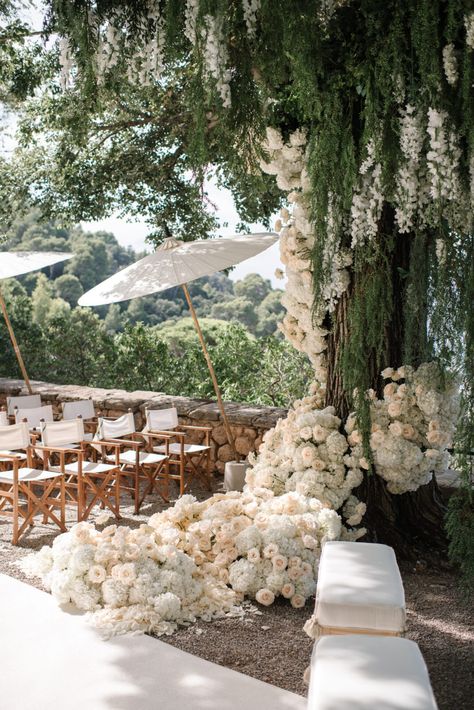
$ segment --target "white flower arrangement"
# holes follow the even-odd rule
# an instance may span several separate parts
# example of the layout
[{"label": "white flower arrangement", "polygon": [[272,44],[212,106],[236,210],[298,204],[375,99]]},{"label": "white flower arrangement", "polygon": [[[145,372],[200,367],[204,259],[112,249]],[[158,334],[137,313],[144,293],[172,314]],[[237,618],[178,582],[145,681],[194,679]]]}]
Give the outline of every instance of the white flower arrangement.
[{"label": "white flower arrangement", "polygon": [[[436,363],[424,363],[416,370],[407,366],[396,369],[386,368],[381,375],[388,381],[384,388],[383,399],[372,398],[371,405],[372,434],[369,442],[374,455],[375,472],[387,482],[390,493],[399,494],[415,490],[430,481],[433,474],[444,471],[448,465],[448,455],[446,449],[451,445],[459,409],[459,394],[456,381],[449,377],[444,377]],[[363,459],[361,437],[355,426],[355,415],[350,415],[345,426],[351,448],[350,462]]]},{"label": "white flower arrangement", "polygon": [[[341,422],[332,407],[322,408],[324,390],[316,383],[312,386],[313,394],[303,400],[295,402],[287,417],[278,421],[276,426],[265,434],[258,456],[249,457],[252,467],[247,471],[246,483],[249,490],[268,488],[276,495],[293,492],[306,497],[317,499],[328,509],[339,510],[351,496],[351,491],[363,481],[363,475],[358,461],[350,457],[350,445],[348,439],[340,432]],[[352,495],[351,507],[347,509],[350,526],[359,523],[365,510],[364,503],[356,509],[358,502]]]}]

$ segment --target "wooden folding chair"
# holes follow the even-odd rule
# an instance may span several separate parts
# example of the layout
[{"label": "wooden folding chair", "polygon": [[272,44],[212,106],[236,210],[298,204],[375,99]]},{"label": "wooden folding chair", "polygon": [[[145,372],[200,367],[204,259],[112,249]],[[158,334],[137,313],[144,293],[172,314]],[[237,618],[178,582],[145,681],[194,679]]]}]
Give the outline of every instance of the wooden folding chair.
[{"label": "wooden folding chair", "polygon": [[[195,476],[201,479],[207,488],[211,491],[211,456],[210,435],[212,431],[212,427],[188,425],[179,425],[177,408],[167,408],[165,409],[146,409],[146,425],[143,433],[153,433],[170,437],[168,444],[169,457],[170,465],[177,469],[178,473],[168,475],[173,479],[179,481],[180,495],[184,494]],[[204,436],[204,444],[186,443],[186,435],[187,431],[195,431],[202,432]],[[161,454],[164,450],[164,444],[152,447],[154,452]]]},{"label": "wooden folding chair", "polygon": [[[119,478],[120,468],[118,464],[112,464],[87,460],[86,449],[87,444],[84,440],[84,426],[81,416],[75,419],[63,420],[56,422],[43,422],[41,428],[41,445],[35,444],[34,448],[36,453],[41,455],[50,470],[60,470],[66,477],[65,489],[67,501],[77,506],[77,517],[78,521],[87,519],[95,504],[109,508],[116,518],[120,519],[120,499]],[[51,459],[52,455],[59,455],[59,465],[53,465]]]},{"label": "wooden folding chair", "polygon": [[[145,445],[143,440],[146,434],[136,432],[133,413],[129,412],[116,419],[110,419],[99,417],[97,432],[93,444],[120,445],[121,450],[112,454],[105,454],[105,460],[120,465],[120,489],[131,493],[135,506],[135,514],[139,513],[140,508],[146,496],[153,492],[156,483],[160,483],[160,478],[166,477],[168,469],[168,455],[166,449],[168,441],[168,436],[149,434],[148,439],[160,439],[165,441],[165,449],[163,453],[156,453],[148,451],[141,451]],[[166,490],[159,488],[160,495],[167,502]],[[140,482],[146,483],[140,493]]]},{"label": "wooden folding chair", "polygon": [[[45,523],[51,521],[62,531],[66,531],[65,520],[65,481],[64,476],[61,472],[34,468],[28,426],[25,421],[20,423],[0,428],[0,447],[7,449],[12,453],[2,452],[2,458],[10,460],[11,466],[8,470],[0,472],[0,514],[12,517],[13,527],[12,543],[16,545],[26,530],[34,524],[34,518],[36,514],[42,515]],[[54,512],[54,508],[59,508],[59,515]],[[21,458],[26,458],[26,467]]]}]

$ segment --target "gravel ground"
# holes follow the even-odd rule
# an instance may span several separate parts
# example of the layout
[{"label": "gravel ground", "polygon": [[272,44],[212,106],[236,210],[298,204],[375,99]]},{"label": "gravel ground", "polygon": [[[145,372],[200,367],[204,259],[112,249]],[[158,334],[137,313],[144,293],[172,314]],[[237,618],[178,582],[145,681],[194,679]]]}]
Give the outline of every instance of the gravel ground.
[{"label": "gravel ground", "polygon": [[[283,600],[278,600],[271,608],[259,607],[258,612],[247,614],[242,620],[230,618],[207,623],[199,622],[162,640],[193,654],[305,696],[306,688],[302,681],[302,675],[309,662],[313,643],[302,631],[303,624],[311,613],[313,600],[309,600],[304,609],[296,610]],[[474,657],[474,621],[471,607],[462,598],[457,587],[457,577],[447,564],[431,565],[421,562],[415,565],[404,563],[401,568],[406,593],[408,617],[408,636],[419,644],[427,665],[440,710],[471,710],[474,685],[472,670]],[[21,558],[53,540],[51,528],[36,526],[15,548],[10,544],[11,526],[5,518],[0,517],[0,572],[42,587],[38,581],[26,579],[15,563]],[[143,507],[140,517],[133,516],[131,507],[123,506],[123,523],[135,527],[164,506],[159,496],[152,496]],[[192,491],[199,499],[210,494],[196,486]]]}]

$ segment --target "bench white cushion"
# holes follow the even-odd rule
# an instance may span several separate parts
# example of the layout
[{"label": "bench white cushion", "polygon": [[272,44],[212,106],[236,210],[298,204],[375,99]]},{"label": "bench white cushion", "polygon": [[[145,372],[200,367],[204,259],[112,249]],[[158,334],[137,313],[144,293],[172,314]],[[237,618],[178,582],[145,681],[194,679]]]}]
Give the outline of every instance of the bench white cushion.
[{"label": "bench white cushion", "polygon": [[360,710],[436,710],[437,706],[424,660],[416,643],[410,640],[394,637],[352,635],[324,636],[314,646],[311,664],[311,672],[308,699],[308,710],[342,710],[346,708],[356,708]]},{"label": "bench white cushion", "polygon": [[377,631],[403,632],[406,618],[404,589],[393,549],[385,545],[370,543],[330,541],[324,545],[320,563],[316,596],[315,618],[319,626],[352,629],[365,629]]}]

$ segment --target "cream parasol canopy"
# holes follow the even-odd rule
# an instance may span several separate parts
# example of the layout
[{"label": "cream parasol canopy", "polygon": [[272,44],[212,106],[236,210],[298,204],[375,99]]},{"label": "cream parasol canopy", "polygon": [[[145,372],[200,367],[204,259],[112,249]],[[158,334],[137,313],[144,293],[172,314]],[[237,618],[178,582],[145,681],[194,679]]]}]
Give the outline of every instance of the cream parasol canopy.
[{"label": "cream parasol canopy", "polygon": [[152,294],[177,286],[182,286],[195,328],[197,332],[210,373],[228,440],[237,458],[234,441],[213,367],[186,283],[198,278],[209,275],[235,265],[262,252],[272,246],[278,239],[278,235],[272,232],[243,235],[190,242],[184,242],[172,237],[165,239],[155,252],[125,268],[84,294],[79,300],[80,306],[96,306],[114,303]]},{"label": "cream parasol canopy", "polygon": [[[12,252],[2,251],[0,254],[0,280],[15,277],[53,265],[71,258],[74,254],[61,252]],[[29,392],[32,393],[31,385],[21,353],[10,321],[1,289],[0,290],[0,305],[10,337],[21,371]]]}]

